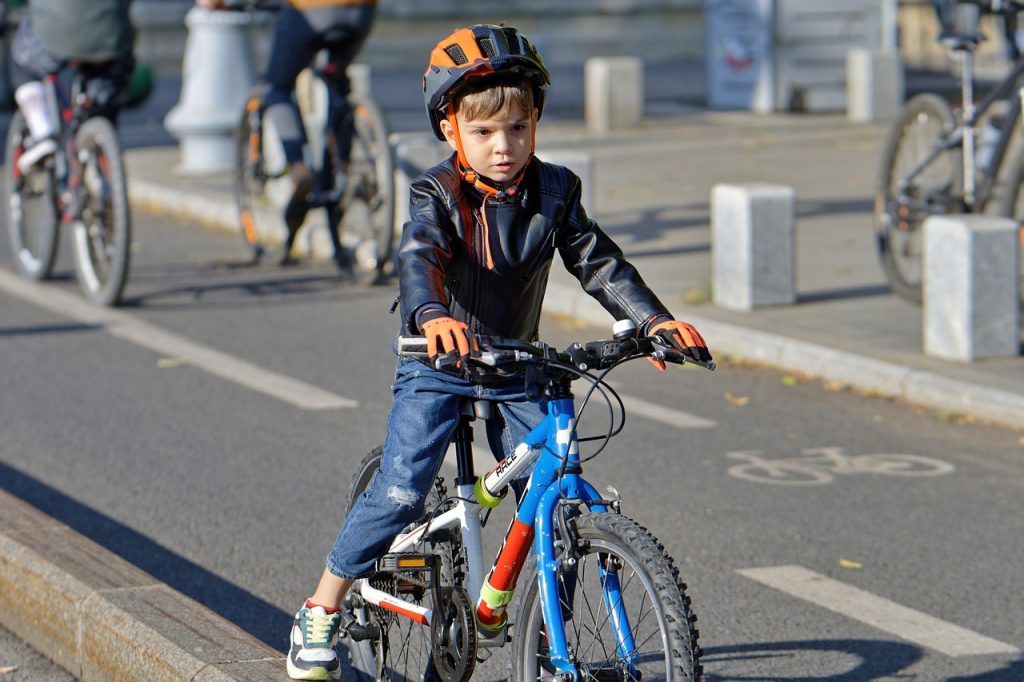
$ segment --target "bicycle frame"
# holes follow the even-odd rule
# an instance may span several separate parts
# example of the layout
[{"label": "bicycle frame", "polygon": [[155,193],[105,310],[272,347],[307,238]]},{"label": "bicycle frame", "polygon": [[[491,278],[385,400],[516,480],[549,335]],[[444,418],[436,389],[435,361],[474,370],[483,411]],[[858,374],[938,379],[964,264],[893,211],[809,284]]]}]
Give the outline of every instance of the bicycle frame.
[{"label": "bicycle frame", "polygon": [[[536,554],[541,603],[552,664],[561,673],[579,676],[570,659],[561,612],[557,574],[560,563],[555,544],[560,503],[580,503],[595,511],[607,511],[608,504],[583,476],[577,438],[575,405],[571,394],[548,401],[546,418],[509,455],[478,481],[474,478],[469,444],[456,441],[459,476],[456,480],[459,499],[455,507],[396,539],[390,552],[410,551],[434,531],[459,528],[468,557],[470,595],[479,595],[476,610],[477,623],[497,636],[480,638],[480,647],[499,647],[505,644],[503,633],[507,619],[505,610],[512,598],[516,582],[532,547]],[[482,574],[481,516],[487,508],[497,506],[512,481],[536,461],[528,485],[486,581]],[[610,613],[620,655],[632,665],[630,658],[635,649],[628,620],[621,603],[617,577],[601,568],[603,596]],[[370,586],[367,580],[359,580],[354,588],[366,602],[428,626],[432,615],[430,608],[411,604]]]}]

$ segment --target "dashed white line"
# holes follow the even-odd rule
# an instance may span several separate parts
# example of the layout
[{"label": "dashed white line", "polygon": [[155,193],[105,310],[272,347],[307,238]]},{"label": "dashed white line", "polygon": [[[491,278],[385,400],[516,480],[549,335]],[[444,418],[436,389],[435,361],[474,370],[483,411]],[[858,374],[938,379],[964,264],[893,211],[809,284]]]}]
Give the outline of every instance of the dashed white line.
[{"label": "dashed white line", "polygon": [[29,303],[83,323],[98,326],[111,335],[168,356],[187,358],[189,364],[208,373],[303,409],[320,410],[353,408],[359,406],[357,401],[327,391],[296,379],[271,371],[195,342],[151,324],[139,320],[123,312],[93,305],[77,295],[55,287],[44,287],[22,279],[8,271],[0,269],[0,289]]},{"label": "dashed white line", "polygon": [[953,657],[959,656],[993,654],[1016,654],[1020,652],[1018,648],[907,607],[857,588],[821,575],[800,566],[790,565],[770,567],[741,569],[737,573],[760,583],[866,624],[911,642]]}]

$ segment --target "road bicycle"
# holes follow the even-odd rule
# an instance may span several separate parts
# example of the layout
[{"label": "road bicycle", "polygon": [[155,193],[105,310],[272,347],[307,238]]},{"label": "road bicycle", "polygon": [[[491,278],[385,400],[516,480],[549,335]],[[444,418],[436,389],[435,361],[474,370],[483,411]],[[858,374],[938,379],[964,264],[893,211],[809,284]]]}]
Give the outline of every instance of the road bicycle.
[{"label": "road bicycle", "polygon": [[944,461],[918,455],[898,453],[876,453],[848,456],[838,447],[824,447],[802,450],[803,456],[771,459],[763,457],[761,451],[727,452],[727,457],[741,462],[729,468],[727,473],[735,477],[754,482],[780,485],[805,486],[831,483],[836,475],[878,475],[902,477],[928,477],[945,475],[955,471],[954,465]]},{"label": "road bicycle", "polygon": [[18,111],[13,116],[6,135],[4,196],[11,247],[17,271],[30,279],[43,280],[51,276],[56,259],[61,225],[70,227],[78,285],[92,303],[109,306],[119,302],[128,276],[130,256],[131,222],[122,152],[116,129],[109,119],[92,113],[83,75],[72,66],[71,87],[65,88],[62,81],[67,75],[50,74],[42,81],[50,109],[59,113],[58,150],[47,159],[21,172],[18,162],[30,137],[24,117]]},{"label": "road bicycle", "polygon": [[[922,302],[923,223],[928,216],[958,213],[988,213],[1024,221],[1024,146],[1021,115],[1024,80],[1024,58],[1017,61],[1003,79],[976,104],[974,100],[974,55],[982,35],[942,34],[940,40],[960,66],[961,106],[955,110],[944,99],[932,93],[918,94],[907,101],[886,136],[875,190],[875,231],[881,266],[893,291],[910,302]],[[1024,11],[1024,3],[1016,0],[991,0],[975,2],[995,14]]]},{"label": "road bicycle", "polygon": [[[471,421],[489,418],[495,408],[489,401],[467,400],[453,440],[458,471],[451,492],[443,476],[436,478],[423,518],[397,537],[372,578],[357,581],[345,603],[351,618],[343,633],[348,636],[354,669],[367,680],[468,680],[484,651],[507,645],[511,623],[508,614],[520,573],[526,568],[512,641],[514,680],[699,680],[702,675],[696,616],[673,559],[645,528],[621,513],[619,496],[612,487],[605,496],[581,476],[583,463],[594,458],[625,425],[623,403],[604,380],[609,371],[625,362],[646,356],[680,364],[693,361],[656,338],[638,338],[626,332],[612,339],[572,344],[560,353],[550,346],[494,337],[479,337],[481,356],[470,361],[475,376],[522,376],[530,396],[547,400],[547,418],[485,476],[474,474]],[[530,475],[491,571],[484,577],[481,534],[490,512],[503,500],[514,480]],[[577,420],[595,390],[620,411],[605,434],[588,438],[576,435]],[[354,475],[348,510],[368,487],[382,460],[382,446],[368,453]],[[399,338],[399,355],[425,356],[425,338]],[[571,384],[579,378],[590,383],[579,413],[576,409]],[[601,441],[595,453],[582,457],[579,442]],[[714,370],[714,363],[696,363]]]},{"label": "road bicycle", "polygon": [[[307,200],[311,208],[323,208],[334,253],[340,264],[353,265],[358,270],[382,276],[390,272],[393,241],[394,202],[394,165],[388,140],[389,133],[382,113],[370,94],[354,88],[348,96],[348,113],[338,125],[335,121],[337,114],[329,104],[324,67],[316,65],[305,71],[313,81],[315,98],[326,102],[326,120],[322,131],[310,131],[310,161],[315,174],[315,188]],[[255,263],[259,262],[281,235],[286,235],[282,247],[283,254],[290,254],[296,236],[284,227],[283,210],[293,188],[279,138],[264,116],[265,86],[256,88],[248,99],[236,130],[236,152],[234,184],[242,236],[252,250]],[[346,125],[352,133],[351,153],[347,162],[339,157],[336,131]],[[264,3],[247,3],[238,8],[271,11],[280,8]],[[308,102],[300,98],[299,103],[303,121],[315,120],[314,112],[304,108]]]}]

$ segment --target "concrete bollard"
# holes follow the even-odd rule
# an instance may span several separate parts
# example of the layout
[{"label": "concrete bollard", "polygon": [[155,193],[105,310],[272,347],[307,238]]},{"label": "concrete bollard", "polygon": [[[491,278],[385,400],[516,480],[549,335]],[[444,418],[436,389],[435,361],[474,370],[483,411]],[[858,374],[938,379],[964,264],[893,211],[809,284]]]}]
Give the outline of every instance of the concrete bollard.
[{"label": "concrete bollard", "polygon": [[208,11],[194,6],[186,16],[185,22],[188,29],[182,75],[181,99],[166,116],[164,125],[179,141],[181,163],[176,170],[184,174],[202,174],[228,171],[234,166],[234,132],[241,115],[245,100],[256,80],[247,29],[252,17],[246,12]]},{"label": "concrete bollard", "polygon": [[411,182],[424,171],[446,159],[453,152],[448,144],[439,140],[431,133],[392,133],[389,138],[389,143],[393,151],[394,163],[394,185],[395,191],[394,232],[396,249],[405,223],[409,220],[410,190]]},{"label": "concrete bollard", "polygon": [[593,156],[587,152],[569,149],[545,149],[538,150],[537,155],[540,160],[557,165],[564,166],[576,174],[581,179],[582,191],[581,202],[585,210],[593,217],[594,208],[592,201],[594,186],[594,163]]},{"label": "concrete bollard", "polygon": [[764,183],[716,184],[712,190],[712,280],[713,302],[720,306],[737,310],[749,310],[760,306],[795,303],[795,287],[794,190],[786,186]]},{"label": "concrete bollard", "polygon": [[642,59],[635,57],[594,57],[587,60],[584,67],[585,103],[585,121],[587,131],[594,134],[602,134],[618,128],[626,128],[638,125],[642,119],[644,108],[644,76]]},{"label": "concrete bollard", "polygon": [[848,51],[846,58],[847,114],[850,121],[863,123],[894,118],[898,113],[903,101],[904,89],[903,66],[898,52],[856,48]]},{"label": "concrete bollard", "polygon": [[968,362],[982,358],[1016,356],[1020,354],[1018,277],[1019,267],[1018,223],[1011,219],[980,215],[929,216],[924,223],[924,272],[923,344],[926,355]]}]

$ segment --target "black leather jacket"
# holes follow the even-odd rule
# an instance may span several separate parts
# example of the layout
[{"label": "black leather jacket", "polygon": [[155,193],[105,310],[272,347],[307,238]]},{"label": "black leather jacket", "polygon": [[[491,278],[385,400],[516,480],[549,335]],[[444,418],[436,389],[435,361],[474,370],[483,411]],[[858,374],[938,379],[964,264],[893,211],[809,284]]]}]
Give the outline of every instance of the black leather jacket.
[{"label": "black leather jacket", "polygon": [[[586,214],[580,203],[581,180],[568,169],[533,159],[529,165],[516,200],[503,203],[484,198],[481,191],[461,180],[453,157],[421,174],[411,185],[411,220],[405,224],[398,254],[403,334],[418,334],[417,313],[426,308],[446,308],[455,319],[465,322],[473,332],[535,341],[552,258],[557,250],[568,270],[579,280],[583,288],[608,310],[613,319],[630,318],[643,333],[652,318],[671,315],[624,256],[618,246]],[[482,205],[487,219],[480,217]]]}]

